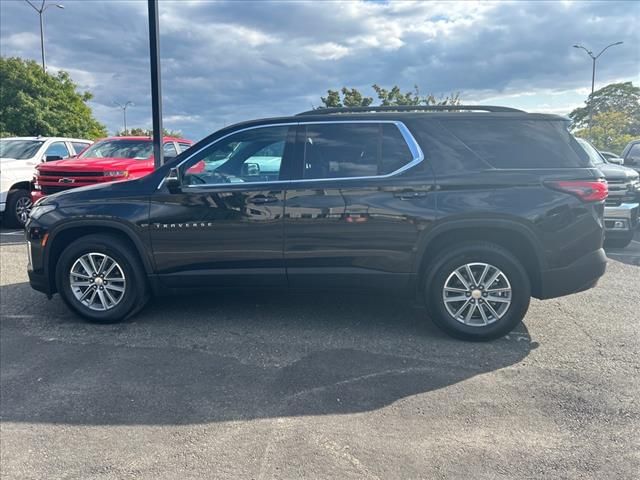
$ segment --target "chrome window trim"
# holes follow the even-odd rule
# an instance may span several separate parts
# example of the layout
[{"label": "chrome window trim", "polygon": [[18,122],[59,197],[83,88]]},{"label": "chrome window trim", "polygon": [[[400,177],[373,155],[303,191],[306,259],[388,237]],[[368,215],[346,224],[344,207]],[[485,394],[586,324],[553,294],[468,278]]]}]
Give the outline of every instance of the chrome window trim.
[{"label": "chrome window trim", "polygon": [[[225,139],[233,135],[247,131],[262,128],[285,126],[291,126],[325,124],[392,124],[396,126],[400,132],[404,140],[412,155],[412,160],[395,171],[382,175],[350,177],[323,178],[307,179],[281,180],[258,182],[230,183],[216,183],[210,184],[186,185],[182,188],[197,189],[209,187],[229,187],[291,184],[315,182],[356,180],[385,179],[398,175],[408,170],[421,163],[425,159],[424,154],[420,146],[410,131],[403,122],[392,120],[347,120],[343,121],[329,120],[327,121],[313,121],[293,122],[258,125],[237,130],[229,133],[209,144],[201,148],[179,163],[175,168],[179,168],[195,156]],[[164,183],[165,177],[161,181],[157,188],[160,189]]]}]

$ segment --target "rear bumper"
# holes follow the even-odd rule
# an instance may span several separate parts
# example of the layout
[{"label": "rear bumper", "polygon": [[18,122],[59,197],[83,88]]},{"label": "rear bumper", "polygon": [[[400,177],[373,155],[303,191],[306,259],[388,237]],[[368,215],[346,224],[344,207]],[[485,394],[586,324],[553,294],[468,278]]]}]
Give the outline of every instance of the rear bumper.
[{"label": "rear bumper", "polygon": [[586,290],[595,286],[598,280],[605,273],[607,259],[603,248],[601,248],[586,255],[578,259],[567,267],[556,269],[548,270],[541,272],[541,286],[539,298],[546,299],[558,297]]}]

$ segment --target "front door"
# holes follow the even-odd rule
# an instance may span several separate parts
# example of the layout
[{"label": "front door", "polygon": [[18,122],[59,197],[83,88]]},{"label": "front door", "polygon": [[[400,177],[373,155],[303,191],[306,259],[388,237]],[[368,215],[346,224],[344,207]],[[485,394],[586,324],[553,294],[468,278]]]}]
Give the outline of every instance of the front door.
[{"label": "front door", "polygon": [[270,286],[287,285],[283,261],[283,222],[285,193],[283,176],[296,133],[288,134],[293,127],[285,125],[249,128],[214,141],[211,146],[200,150],[181,165],[182,189],[173,193],[164,186],[152,197],[150,207],[150,221],[151,237],[157,272],[162,283],[171,287]]}]

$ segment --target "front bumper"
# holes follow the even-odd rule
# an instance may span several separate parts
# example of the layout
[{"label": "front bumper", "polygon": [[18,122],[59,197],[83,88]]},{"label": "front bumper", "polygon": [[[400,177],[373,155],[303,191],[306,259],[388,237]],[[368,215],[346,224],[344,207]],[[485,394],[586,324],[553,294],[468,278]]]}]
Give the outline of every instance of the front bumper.
[{"label": "front bumper", "polygon": [[25,234],[27,242],[28,256],[28,264],[27,271],[31,287],[36,290],[46,294],[50,297],[52,293],[51,283],[48,274],[45,262],[45,249],[43,245],[46,238],[46,230],[35,221],[33,219],[29,219],[25,227]]},{"label": "front bumper", "polygon": [[546,299],[558,297],[586,290],[595,286],[598,280],[605,273],[607,259],[604,249],[600,248],[578,259],[566,267],[548,270],[541,272],[541,286],[539,299]]},{"label": "front bumper", "polygon": [[46,277],[42,271],[36,272],[29,267],[28,272],[29,282],[31,287],[35,290],[46,294],[49,296],[51,295],[49,283]]}]

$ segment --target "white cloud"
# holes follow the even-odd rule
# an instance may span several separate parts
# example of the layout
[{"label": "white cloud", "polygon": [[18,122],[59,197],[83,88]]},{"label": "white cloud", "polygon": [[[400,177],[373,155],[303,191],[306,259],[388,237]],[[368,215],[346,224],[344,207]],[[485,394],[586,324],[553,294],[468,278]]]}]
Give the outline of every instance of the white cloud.
[{"label": "white cloud", "polygon": [[331,42],[321,44],[308,46],[307,49],[313,53],[316,57],[322,60],[336,60],[346,56],[351,52],[349,48],[339,44]]},{"label": "white cloud", "polygon": [[14,33],[2,38],[2,49],[13,49],[21,51],[32,49],[40,46],[40,36],[29,32],[17,32],[19,33]]},{"label": "white cloud", "polygon": [[[418,84],[422,93],[444,94],[460,91],[464,101],[511,105],[533,111],[558,111],[582,104],[590,91],[591,63],[585,54],[570,47],[575,43],[587,42],[595,49],[621,39],[626,44],[610,49],[598,60],[597,87],[615,81],[640,80],[640,32],[637,28],[640,4],[625,1],[593,2],[474,2],[422,1],[380,2],[363,1],[333,2],[226,2],[160,1],[162,70],[165,123],[196,140],[220,126],[255,117],[288,114],[317,106],[328,88],[355,87],[372,96],[371,84],[409,89]],[[48,67],[66,69],[81,87],[94,92],[94,113],[113,130],[121,127],[121,115],[111,102],[131,100],[137,105],[127,113],[130,126],[145,126],[151,123],[146,2],[93,1],[68,3],[65,10],[47,16],[46,39]],[[39,60],[39,38],[34,13],[20,2],[0,1],[0,42],[3,55],[18,55]]]}]

